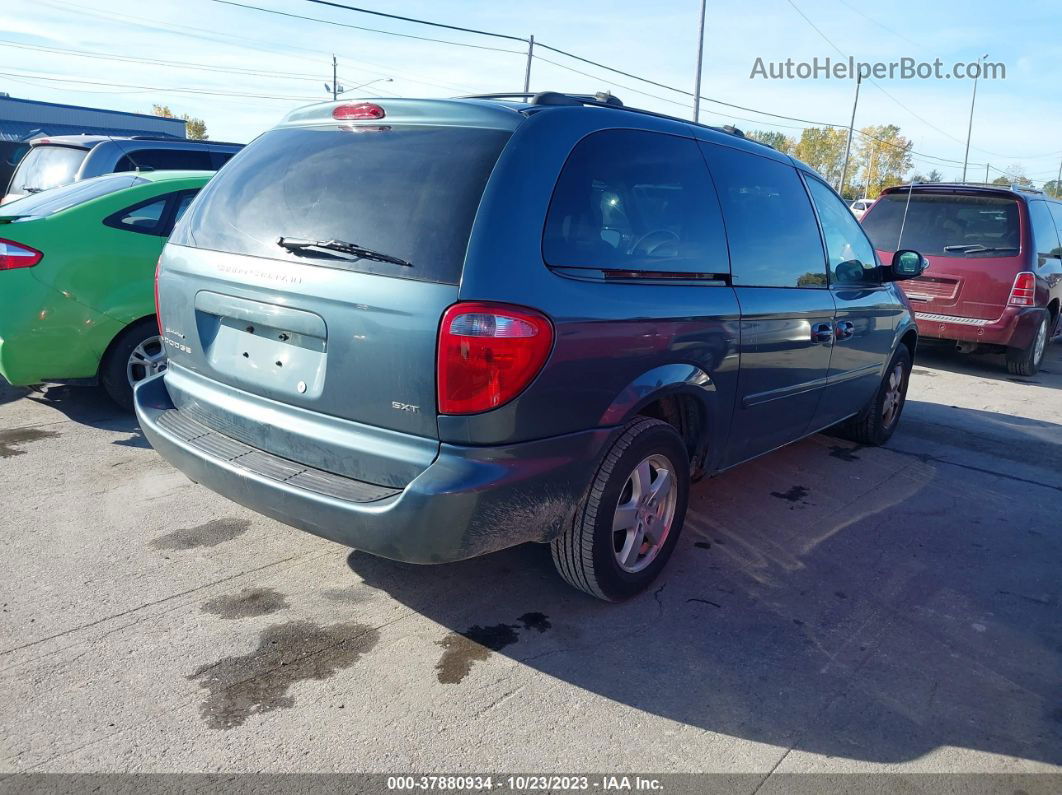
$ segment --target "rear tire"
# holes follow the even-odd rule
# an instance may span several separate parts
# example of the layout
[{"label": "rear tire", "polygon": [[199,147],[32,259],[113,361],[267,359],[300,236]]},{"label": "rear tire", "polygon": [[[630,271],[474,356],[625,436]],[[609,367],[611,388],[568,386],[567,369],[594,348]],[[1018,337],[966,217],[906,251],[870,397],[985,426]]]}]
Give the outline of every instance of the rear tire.
[{"label": "rear tire", "polygon": [[910,353],[906,345],[901,344],[891,360],[879,389],[871,400],[860,413],[835,427],[835,434],[859,444],[871,446],[880,446],[887,442],[897,427],[905,402],[912,362]]},{"label": "rear tire", "polygon": [[606,454],[595,475],[590,488],[570,525],[551,544],[554,563],[562,577],[575,587],[605,601],[620,601],[640,593],[657,577],[666,564],[680,535],[687,506],[690,480],[688,451],[677,431],[669,424],[652,418],[638,417],[626,426]]},{"label": "rear tire", "polygon": [[100,380],[106,392],[119,407],[132,413],[134,384],[164,370],[166,366],[165,348],[154,317],[138,321],[126,328],[112,343],[105,356],[100,369]]},{"label": "rear tire", "polygon": [[1024,349],[1008,348],[1006,354],[1007,368],[1011,374],[1023,376],[1032,376],[1037,373],[1042,362],[1048,339],[1050,314],[1045,312],[1028,346]]}]

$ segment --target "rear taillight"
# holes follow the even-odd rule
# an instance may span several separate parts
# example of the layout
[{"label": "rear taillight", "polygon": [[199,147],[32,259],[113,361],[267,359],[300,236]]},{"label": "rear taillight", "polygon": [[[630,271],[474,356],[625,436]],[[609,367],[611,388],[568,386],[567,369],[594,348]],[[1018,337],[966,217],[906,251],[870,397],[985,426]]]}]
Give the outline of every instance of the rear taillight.
[{"label": "rear taillight", "polygon": [[483,412],[505,404],[523,391],[540,370],[548,357],[554,341],[551,322],[542,314],[531,310],[502,304],[465,302],[452,306],[444,313],[439,336],[437,360],[438,386],[438,411],[444,414],[467,414]]},{"label": "rear taillight", "polygon": [[160,311],[159,296],[159,276],[162,260],[161,255],[156,266],[154,282],[154,298],[157,323],[160,334],[163,334],[163,325]]},{"label": "rear taillight", "polygon": [[8,240],[0,238],[0,270],[8,270],[36,266],[43,257],[42,252],[27,246]]},{"label": "rear taillight", "polygon": [[1022,272],[1017,274],[1007,303],[1012,306],[1033,306],[1035,303],[1035,274],[1028,272]]}]

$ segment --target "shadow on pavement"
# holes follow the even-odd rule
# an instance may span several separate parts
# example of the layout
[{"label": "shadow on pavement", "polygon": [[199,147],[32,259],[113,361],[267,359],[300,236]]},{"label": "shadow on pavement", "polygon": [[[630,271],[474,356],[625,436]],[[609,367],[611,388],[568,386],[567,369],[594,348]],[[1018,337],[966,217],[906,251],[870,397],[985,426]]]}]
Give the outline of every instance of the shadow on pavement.
[{"label": "shadow on pavement", "polygon": [[[353,552],[347,564],[359,577],[451,631],[439,644],[438,681],[451,688],[479,687],[475,668],[496,653],[595,694],[678,722],[735,737],[834,756],[879,762],[909,761],[944,745],[1062,764],[1062,707],[1057,686],[1062,665],[1062,613],[1059,609],[1058,561],[1062,559],[1058,488],[1012,483],[936,460],[867,449],[819,435],[695,486],[685,529],[668,569],[653,591],[622,605],[603,604],[569,588],[553,571],[548,547],[530,545],[451,565],[426,567],[399,564]],[[996,422],[1016,428],[1011,442],[1050,433],[1062,445],[1062,427],[997,415]],[[1014,500],[1033,506],[1014,519]]]}]

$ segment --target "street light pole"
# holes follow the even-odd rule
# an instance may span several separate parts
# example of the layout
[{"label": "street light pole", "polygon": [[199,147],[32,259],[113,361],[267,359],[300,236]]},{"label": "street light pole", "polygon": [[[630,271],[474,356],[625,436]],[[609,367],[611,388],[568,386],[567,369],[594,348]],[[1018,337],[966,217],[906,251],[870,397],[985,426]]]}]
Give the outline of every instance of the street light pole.
[{"label": "street light pole", "polygon": [[333,98],[333,102],[337,100],[339,89],[337,74],[337,60],[334,53],[332,58],[333,72],[333,80],[331,85]]},{"label": "street light pole", "polygon": [[968,134],[964,158],[964,165],[962,182],[966,182],[968,158],[972,133],[972,124],[976,99],[978,81],[982,70],[981,65],[988,56],[987,52],[978,61],[979,68],[978,73],[975,77],[971,102],[968,127]]},{"label": "street light pole", "polygon": [[529,36],[527,58],[525,74],[524,87],[523,89],[525,93],[529,92],[531,70],[532,65],[534,42],[534,36],[533,34]]},{"label": "street light pole", "polygon": [[699,109],[700,101],[704,35],[706,12],[706,0],[701,0],[701,7],[699,31],[694,97],[693,116],[693,120],[695,123],[699,121]]},{"label": "street light pole", "polygon": [[857,74],[857,82],[855,95],[850,122],[848,137],[846,144],[845,156],[839,184],[837,188],[838,193],[843,197],[845,184],[848,170],[851,146],[854,133],[854,122],[858,101],[861,82],[861,74]]}]

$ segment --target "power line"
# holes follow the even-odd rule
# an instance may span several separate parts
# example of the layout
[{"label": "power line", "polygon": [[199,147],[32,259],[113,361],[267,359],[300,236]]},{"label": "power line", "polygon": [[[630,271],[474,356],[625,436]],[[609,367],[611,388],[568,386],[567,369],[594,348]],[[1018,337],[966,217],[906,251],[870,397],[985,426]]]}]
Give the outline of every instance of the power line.
[{"label": "power line", "polygon": [[292,18],[317,22],[330,25],[404,38],[476,49],[512,54],[524,55],[524,52],[515,50],[440,39],[373,28],[286,12],[238,2],[231,0],[211,0],[217,3]]},{"label": "power line", "polygon": [[163,92],[175,92],[192,94],[291,101],[320,101],[320,97],[290,96],[283,96],[247,93],[210,91],[210,90],[152,86],[84,80],[64,77],[57,77],[6,72],[0,71],[2,76],[35,80],[115,87]]},{"label": "power line", "polygon": [[307,0],[306,1],[320,5],[333,7],[398,20],[458,31],[528,43],[528,39],[509,35],[424,20],[367,9],[324,0]]}]

